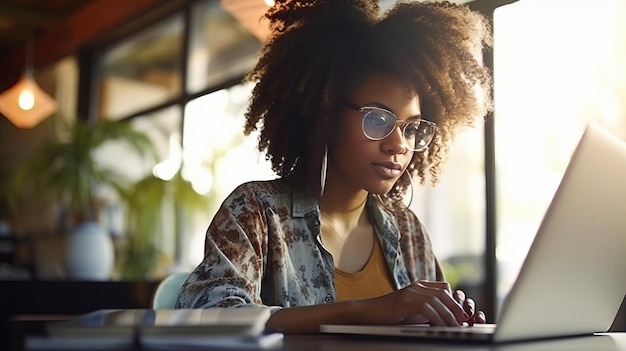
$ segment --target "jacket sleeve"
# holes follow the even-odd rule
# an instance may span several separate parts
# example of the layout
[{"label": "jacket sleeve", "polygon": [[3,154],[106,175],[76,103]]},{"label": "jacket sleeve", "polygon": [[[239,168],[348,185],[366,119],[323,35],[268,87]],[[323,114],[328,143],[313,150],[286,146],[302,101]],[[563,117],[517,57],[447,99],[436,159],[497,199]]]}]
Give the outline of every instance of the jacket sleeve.
[{"label": "jacket sleeve", "polygon": [[263,274],[267,249],[267,223],[265,218],[262,204],[254,193],[251,187],[240,186],[231,193],[222,204],[207,229],[205,243],[205,255],[203,260],[192,272],[182,287],[175,308],[198,308],[255,306],[262,305],[261,296],[261,281]]}]

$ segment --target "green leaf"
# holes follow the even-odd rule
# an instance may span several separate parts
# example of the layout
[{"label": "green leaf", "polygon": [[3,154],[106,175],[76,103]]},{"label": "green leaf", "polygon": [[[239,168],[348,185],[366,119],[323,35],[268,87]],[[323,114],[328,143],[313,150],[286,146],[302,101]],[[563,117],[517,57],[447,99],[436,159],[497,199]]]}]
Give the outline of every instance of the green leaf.
[{"label": "green leaf", "polygon": [[149,137],[143,133],[134,129],[129,122],[108,120],[89,122],[81,120],[77,120],[70,125],[65,125],[67,138],[48,141],[17,169],[10,185],[16,189],[20,189],[21,194],[13,196],[12,203],[20,203],[24,198],[35,194],[40,200],[56,202],[66,206],[74,218],[78,220],[92,217],[95,213],[93,194],[94,186],[108,186],[123,195],[129,185],[128,180],[123,176],[96,163],[93,157],[94,152],[105,143],[112,141],[121,141],[129,145],[138,155],[150,157],[156,160],[156,151]]}]

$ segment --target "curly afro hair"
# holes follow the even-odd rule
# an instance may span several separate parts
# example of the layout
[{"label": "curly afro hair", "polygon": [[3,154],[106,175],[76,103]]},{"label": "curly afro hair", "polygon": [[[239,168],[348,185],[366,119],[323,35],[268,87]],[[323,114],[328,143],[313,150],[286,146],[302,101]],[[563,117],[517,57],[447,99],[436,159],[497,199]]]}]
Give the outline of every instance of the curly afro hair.
[{"label": "curly afro hair", "polygon": [[[383,14],[376,0],[277,0],[264,16],[269,19],[272,36],[262,50],[258,63],[245,77],[247,81],[256,82],[246,114],[245,134],[259,130],[258,149],[266,154],[274,172],[310,189],[319,183],[320,169],[328,131],[346,98],[368,75],[381,73],[393,75],[419,94],[422,115],[439,126],[438,134],[425,152],[415,153],[407,169],[411,177],[417,177],[422,184],[428,180],[435,185],[448,152],[448,146],[459,127],[472,125],[479,118],[486,116],[492,109],[490,73],[482,63],[482,50],[490,47],[492,43],[490,26],[485,17],[465,6],[446,2],[399,2]],[[384,199],[388,204],[397,204],[410,184],[410,177],[402,177]]]}]

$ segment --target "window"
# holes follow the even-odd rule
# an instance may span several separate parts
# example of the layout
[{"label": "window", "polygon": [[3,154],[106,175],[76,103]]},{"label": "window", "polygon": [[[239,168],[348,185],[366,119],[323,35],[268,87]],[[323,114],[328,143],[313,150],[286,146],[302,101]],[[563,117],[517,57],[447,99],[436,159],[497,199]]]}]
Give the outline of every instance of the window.
[{"label": "window", "polygon": [[497,254],[499,269],[498,290],[501,298],[508,292],[561,178],[571,155],[588,121],[594,120],[609,128],[620,136],[626,139],[626,65],[626,4],[623,0],[587,1],[544,0],[540,1],[525,0],[498,8],[494,14],[495,44],[494,56],[496,111],[495,128],[497,171],[497,201],[498,205]]},{"label": "window", "polygon": [[269,163],[256,148],[257,135],[244,136],[242,132],[244,124],[243,112],[245,111],[252,86],[240,84],[211,93],[190,101],[185,109],[183,165],[182,172],[184,178],[188,179],[199,193],[208,194],[214,200],[213,205],[209,212],[199,213],[192,225],[196,227],[190,231],[183,244],[184,250],[182,263],[191,269],[199,263],[204,256],[204,244],[205,232],[213,215],[223,200],[235,187],[246,181],[253,180],[274,179]]},{"label": "window", "polygon": [[190,43],[188,61],[187,84],[188,92],[193,93],[218,85],[238,77],[256,63],[256,54],[261,48],[261,43],[238,22],[222,9],[219,1],[203,1],[192,4]]},{"label": "window", "polygon": [[462,289],[480,305],[480,301],[485,277],[482,258],[485,250],[485,191],[483,133],[483,126],[478,120],[475,125],[458,134],[450,150],[449,158],[443,166],[440,182],[434,187],[427,185],[414,189],[414,199],[411,207],[428,229],[435,253],[442,265],[445,275],[452,287]]},{"label": "window", "polygon": [[99,89],[100,97],[99,118],[118,119],[168,101],[179,96],[181,92],[181,63],[182,55],[184,22],[182,14],[176,14],[141,31],[124,40],[105,52],[101,60],[99,71],[100,75]]},{"label": "window", "polygon": [[[170,264],[175,256],[178,239],[176,219],[172,215],[175,211],[171,196],[167,194],[157,198],[158,188],[153,187],[139,186],[149,178],[154,178],[153,184],[159,179],[170,179],[178,170],[180,166],[179,160],[180,150],[182,112],[179,106],[173,105],[162,109],[133,118],[131,122],[133,128],[146,134],[150,139],[155,148],[156,159],[138,154],[126,143],[112,141],[105,144],[99,149],[95,156],[96,160],[102,165],[114,172],[125,175],[133,185],[129,191],[133,192],[140,191],[144,197],[152,199],[154,203],[147,204],[143,208],[145,217],[131,219],[128,215],[129,211],[127,204],[109,189],[98,189],[99,200],[103,204],[100,215],[100,221],[117,241],[116,263],[119,270],[113,276],[122,279],[128,279],[124,275],[127,270],[128,252],[130,236],[145,234],[129,230],[129,220],[133,221],[133,225],[139,221],[146,220],[156,223],[150,233],[150,240],[143,239],[142,243],[147,252],[154,245],[160,252],[160,261]],[[148,217],[151,210],[148,206],[162,206],[162,216]]]}]

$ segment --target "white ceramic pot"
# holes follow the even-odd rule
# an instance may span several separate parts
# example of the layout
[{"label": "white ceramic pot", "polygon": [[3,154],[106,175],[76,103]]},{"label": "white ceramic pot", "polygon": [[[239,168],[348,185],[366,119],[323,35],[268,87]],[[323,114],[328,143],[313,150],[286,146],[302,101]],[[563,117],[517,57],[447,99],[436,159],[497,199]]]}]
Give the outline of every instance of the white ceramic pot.
[{"label": "white ceramic pot", "polygon": [[66,279],[71,280],[106,280],[110,279],[114,264],[114,249],[112,240],[109,234],[102,226],[95,222],[85,222],[77,225],[68,237],[65,254]]}]

